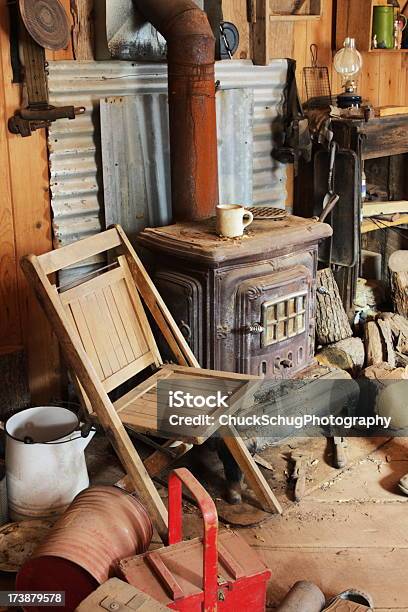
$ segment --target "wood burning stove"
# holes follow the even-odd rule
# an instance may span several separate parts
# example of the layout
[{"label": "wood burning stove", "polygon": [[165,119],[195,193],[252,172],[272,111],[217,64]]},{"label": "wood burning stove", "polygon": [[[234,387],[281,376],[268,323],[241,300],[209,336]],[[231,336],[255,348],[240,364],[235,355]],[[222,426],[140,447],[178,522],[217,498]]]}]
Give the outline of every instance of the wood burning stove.
[{"label": "wood burning stove", "polygon": [[157,287],[202,366],[210,368],[275,377],[290,378],[312,365],[314,360],[315,298],[318,242],[332,234],[329,226],[312,220],[289,216],[281,220],[255,220],[246,236],[236,239],[226,239],[216,236],[214,220],[180,223],[166,227],[145,230],[138,236],[138,245],[151,254],[151,272]]},{"label": "wood burning stove", "polygon": [[312,364],[314,352],[314,327],[315,287],[318,242],[332,234],[329,226],[315,221],[289,216],[280,220],[257,220],[242,239],[222,239],[216,235],[214,220],[206,218],[215,212],[218,195],[214,61],[215,41],[206,16],[192,0],[155,0],[136,3],[144,15],[164,36],[168,42],[170,124],[173,216],[179,223],[163,228],[147,229],[138,236],[138,244],[154,254],[152,273],[155,283],[202,366],[244,373],[262,374],[268,377],[292,377]]}]

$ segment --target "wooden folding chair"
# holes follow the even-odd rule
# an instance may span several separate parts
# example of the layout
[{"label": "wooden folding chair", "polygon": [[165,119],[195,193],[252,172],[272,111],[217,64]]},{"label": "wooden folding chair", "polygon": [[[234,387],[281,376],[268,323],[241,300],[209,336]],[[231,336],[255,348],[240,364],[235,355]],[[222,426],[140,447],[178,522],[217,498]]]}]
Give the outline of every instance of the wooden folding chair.
[{"label": "wooden folding chair", "polygon": [[[259,378],[245,375],[200,369],[197,361],[143,266],[120,226],[115,227],[97,235],[37,257],[33,255],[23,258],[21,264],[43,307],[58,338],[68,364],[91,414],[95,414],[113,445],[133,486],[148,510],[162,539],[167,537],[167,511],[143,463],[135,449],[124,426],[128,425],[139,432],[158,435],[157,381],[170,377],[187,380],[195,379],[195,389],[210,379],[221,380],[232,388],[228,409],[233,412]],[[220,432],[228,448],[242,470],[264,509],[281,512],[280,505],[237,432],[231,428],[222,428]],[[63,269],[109,251],[109,264],[93,274],[77,280],[71,288],[59,288],[51,283],[48,277]],[[172,351],[179,365],[163,365],[142,301],[151,314]],[[108,394],[150,366],[156,370],[153,375],[114,402]],[[201,427],[179,440],[200,444],[215,432],[215,427]]]}]

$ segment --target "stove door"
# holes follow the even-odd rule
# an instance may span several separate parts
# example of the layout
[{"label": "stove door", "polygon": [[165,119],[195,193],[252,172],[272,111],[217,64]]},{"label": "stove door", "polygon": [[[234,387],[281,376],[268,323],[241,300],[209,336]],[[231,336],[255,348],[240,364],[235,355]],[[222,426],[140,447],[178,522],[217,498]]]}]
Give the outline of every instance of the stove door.
[{"label": "stove door", "polygon": [[250,279],[240,284],[237,295],[237,314],[235,339],[238,371],[245,373],[257,374],[273,377],[289,378],[309,364],[314,340],[311,336],[311,310],[313,303],[313,276],[305,266],[299,265],[290,269],[276,272],[269,275]]},{"label": "stove door", "polygon": [[[155,274],[154,279],[155,285],[168,307],[182,333],[200,364],[203,362],[202,336],[203,322],[203,288],[200,282],[196,279],[189,275],[168,270],[161,270]],[[158,345],[163,359],[168,360],[175,359],[161,334],[158,337]]]}]

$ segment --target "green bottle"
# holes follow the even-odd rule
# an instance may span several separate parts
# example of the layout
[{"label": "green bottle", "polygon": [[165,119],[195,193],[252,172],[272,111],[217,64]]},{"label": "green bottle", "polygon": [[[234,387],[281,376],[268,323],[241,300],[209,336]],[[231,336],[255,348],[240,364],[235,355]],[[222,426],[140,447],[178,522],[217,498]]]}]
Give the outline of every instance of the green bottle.
[{"label": "green bottle", "polygon": [[378,49],[394,49],[394,7],[390,6],[374,6],[373,25],[373,39],[376,38],[377,46]]}]

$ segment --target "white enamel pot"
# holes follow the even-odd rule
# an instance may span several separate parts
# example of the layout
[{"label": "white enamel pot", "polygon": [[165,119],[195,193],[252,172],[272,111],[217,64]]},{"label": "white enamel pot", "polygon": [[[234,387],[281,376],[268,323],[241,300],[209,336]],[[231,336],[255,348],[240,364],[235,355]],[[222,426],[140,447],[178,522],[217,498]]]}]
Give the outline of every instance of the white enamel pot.
[{"label": "white enamel pot", "polygon": [[84,451],[94,435],[93,431],[86,437],[82,437],[77,416],[71,411],[65,408],[54,406],[40,406],[27,409],[13,415],[5,422],[6,440],[6,474],[10,519],[21,520],[33,518],[47,518],[63,513],[78,493],[89,486],[89,480]]}]

